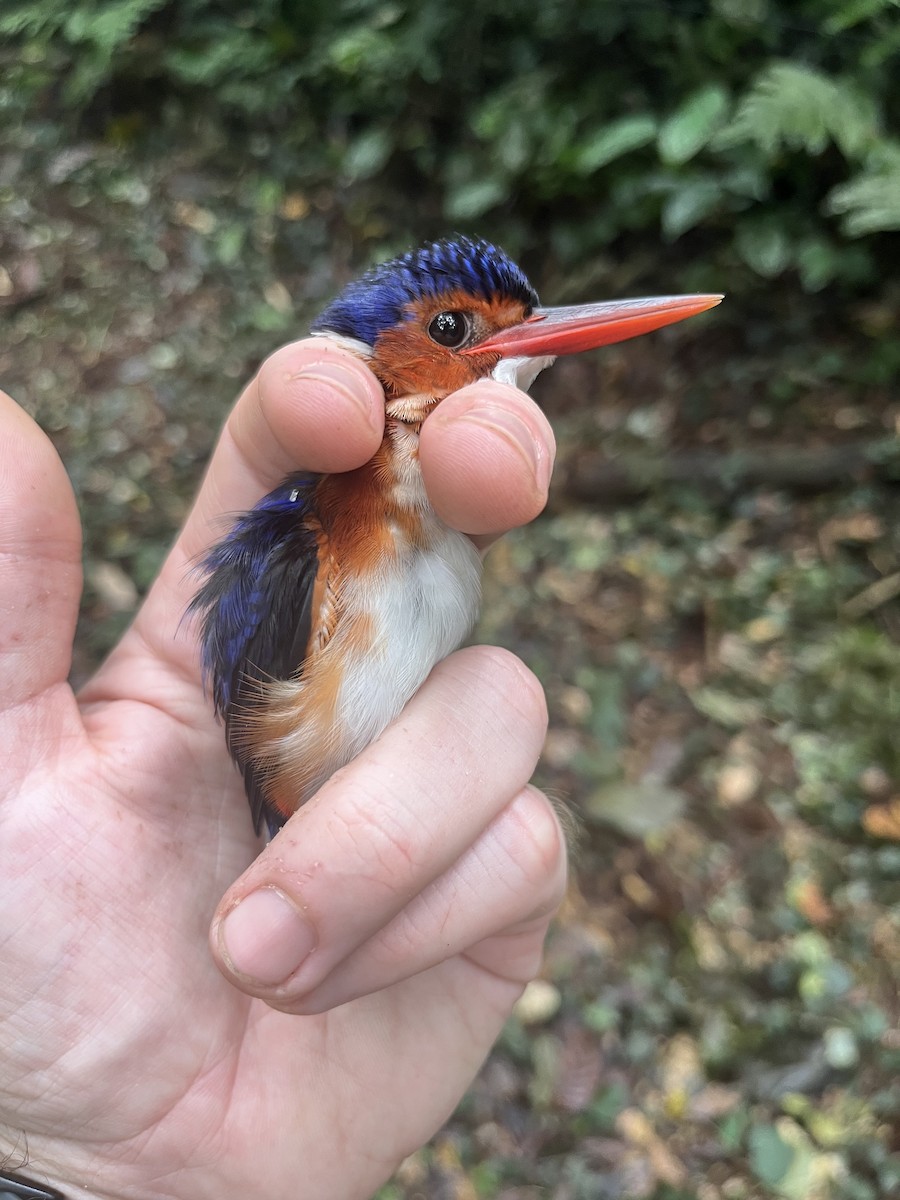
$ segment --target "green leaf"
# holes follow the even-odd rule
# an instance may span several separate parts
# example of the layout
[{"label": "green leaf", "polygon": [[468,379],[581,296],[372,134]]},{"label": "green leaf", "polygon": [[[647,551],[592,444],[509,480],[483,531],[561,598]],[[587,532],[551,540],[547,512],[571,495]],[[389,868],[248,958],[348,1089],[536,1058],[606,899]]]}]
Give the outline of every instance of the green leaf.
[{"label": "green leaf", "polygon": [[776,1128],[771,1125],[756,1125],[749,1133],[749,1158],[751,1168],[758,1179],[767,1187],[775,1187],[787,1173],[794,1158],[794,1150],[782,1140]]},{"label": "green leaf", "polygon": [[856,1037],[851,1029],[839,1025],[826,1030],[823,1039],[825,1057],[830,1066],[836,1069],[844,1070],[854,1067],[859,1059],[859,1049]]},{"label": "green leaf", "polygon": [[833,189],[827,198],[826,207],[828,212],[844,215],[843,227],[848,236],[855,237],[880,231],[900,229],[900,162],[892,167],[863,173],[848,182]]},{"label": "green leaf", "polygon": [[801,244],[797,250],[796,260],[804,290],[809,293],[818,291],[828,285],[836,275],[839,264],[839,253],[832,244],[821,238],[811,238]]},{"label": "green leaf", "polygon": [[728,93],[723,87],[714,84],[696,91],[660,127],[657,141],[660,157],[666,163],[676,165],[686,162],[693,157],[705,146],[722,123],[729,103]]},{"label": "green leaf", "polygon": [[748,162],[736,166],[719,177],[723,190],[742,199],[761,201],[767,198],[771,189],[771,180],[769,174],[761,164]]},{"label": "green leaf", "polygon": [[445,199],[444,209],[447,216],[455,220],[466,220],[480,216],[503,200],[507,193],[507,186],[503,180],[489,178],[465,183],[451,191]]},{"label": "green leaf", "polygon": [[260,302],[251,306],[248,313],[250,322],[255,329],[265,333],[282,331],[290,324],[293,318],[290,314],[279,311],[267,303]]},{"label": "green leaf", "polygon": [[725,1116],[719,1126],[719,1138],[723,1148],[730,1154],[734,1154],[742,1147],[745,1133],[749,1120],[746,1107],[738,1107],[732,1112]]},{"label": "green leaf", "polygon": [[33,3],[22,2],[6,7],[0,15],[0,34],[12,37],[23,35],[33,37],[56,31],[64,24],[67,14],[59,11],[51,13],[46,6],[38,6]]},{"label": "green leaf", "polygon": [[669,240],[675,240],[685,232],[697,225],[717,207],[722,195],[722,189],[718,182],[711,179],[698,180],[678,189],[668,198],[663,206],[661,217],[662,228],[665,235]]},{"label": "green leaf", "polygon": [[763,278],[774,278],[783,272],[791,262],[791,245],[782,228],[774,223],[757,223],[739,225],[736,233],[735,244],[738,253],[744,262]]},{"label": "green leaf", "polygon": [[876,16],[886,9],[900,7],[900,0],[849,0],[825,22],[824,29],[830,34],[834,35],[842,32]]},{"label": "green leaf", "polygon": [[236,221],[224,226],[218,234],[215,240],[215,255],[220,264],[227,267],[233,266],[238,260],[245,243],[246,233],[245,227]]},{"label": "green leaf", "polygon": [[350,180],[361,180],[370,178],[376,174],[385,166],[393,148],[393,142],[384,128],[372,128],[363,133],[350,144],[344,154],[342,163],[344,175]]},{"label": "green leaf", "polygon": [[616,780],[599,786],[587,800],[586,813],[589,819],[613,826],[631,837],[641,838],[664,831],[674,825],[686,807],[686,795],[682,790],[654,780],[648,780],[632,783],[622,780]]},{"label": "green leaf", "polygon": [[729,728],[740,728],[758,721],[763,716],[763,707],[758,700],[735,696],[725,690],[709,686],[705,686],[691,692],[690,699],[696,709],[717,723]]},{"label": "green leaf", "polygon": [[72,43],[86,42],[110,52],[128,41],[142,21],[164,5],[165,0],[112,0],[90,9],[77,7],[69,14],[63,27],[64,36]]},{"label": "green leaf", "polygon": [[657,127],[656,119],[648,114],[623,117],[603,127],[588,141],[582,144],[575,153],[574,170],[581,175],[589,175],[614,160],[651,142],[656,135]]}]

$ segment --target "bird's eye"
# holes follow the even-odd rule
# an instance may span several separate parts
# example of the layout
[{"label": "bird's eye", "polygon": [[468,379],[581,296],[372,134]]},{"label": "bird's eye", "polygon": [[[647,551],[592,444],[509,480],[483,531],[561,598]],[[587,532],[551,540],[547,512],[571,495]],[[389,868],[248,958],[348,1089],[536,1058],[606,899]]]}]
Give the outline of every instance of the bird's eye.
[{"label": "bird's eye", "polygon": [[432,340],[438,344],[449,348],[457,348],[462,345],[468,336],[470,329],[469,318],[461,311],[445,311],[436,315],[428,325],[428,333]]}]

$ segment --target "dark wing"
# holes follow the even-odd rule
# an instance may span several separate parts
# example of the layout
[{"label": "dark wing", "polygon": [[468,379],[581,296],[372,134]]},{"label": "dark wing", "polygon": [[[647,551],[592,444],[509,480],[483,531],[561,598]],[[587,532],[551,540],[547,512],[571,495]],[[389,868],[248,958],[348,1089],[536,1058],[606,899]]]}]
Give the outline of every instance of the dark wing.
[{"label": "dark wing", "polygon": [[289,477],[250,511],[240,515],[230,532],[207,553],[200,566],[206,578],[187,611],[200,618],[201,656],[204,682],[211,692],[217,714],[224,718],[228,748],[243,775],[256,831],[260,831],[264,816],[272,833],[284,822],[267,804],[262,773],[248,757],[236,736],[236,715],[251,712],[261,699],[261,683],[270,679],[288,679],[299,673],[310,637],[312,595],[318,568],[316,535],[311,501],[319,476],[297,475]]}]

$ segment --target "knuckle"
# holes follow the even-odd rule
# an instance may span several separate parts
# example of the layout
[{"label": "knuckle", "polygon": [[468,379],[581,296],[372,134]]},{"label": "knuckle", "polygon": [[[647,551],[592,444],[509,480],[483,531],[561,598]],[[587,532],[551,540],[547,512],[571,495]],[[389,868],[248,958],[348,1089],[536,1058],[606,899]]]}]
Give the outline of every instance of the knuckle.
[{"label": "knuckle", "polygon": [[327,830],[335,856],[331,862],[340,865],[341,874],[352,873],[355,878],[379,882],[390,890],[404,891],[407,881],[421,865],[414,829],[410,828],[408,812],[376,799],[365,787],[347,786],[343,789],[340,808],[328,822]]},{"label": "knuckle", "polygon": [[417,962],[420,958],[424,948],[434,943],[435,936],[433,916],[420,898],[420,902],[406,910],[387,926],[373,942],[370,950],[372,965],[378,978],[393,973],[405,964]]}]

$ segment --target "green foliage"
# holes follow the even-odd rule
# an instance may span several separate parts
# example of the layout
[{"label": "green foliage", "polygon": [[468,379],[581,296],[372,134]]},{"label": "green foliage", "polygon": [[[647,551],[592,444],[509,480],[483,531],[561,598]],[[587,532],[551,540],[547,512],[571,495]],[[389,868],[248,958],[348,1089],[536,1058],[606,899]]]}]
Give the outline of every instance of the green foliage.
[{"label": "green foliage", "polygon": [[721,85],[712,84],[693,92],[664,123],[659,132],[658,147],[660,158],[669,165],[679,165],[691,159],[711,141],[712,136],[721,125],[729,107],[729,94]]},{"label": "green foliage", "polygon": [[900,230],[900,143],[884,142],[873,153],[861,173],[846,183],[833,189],[828,198],[828,206],[831,212],[844,215],[844,227],[849,235],[858,237],[885,230]]},{"label": "green foliage", "polygon": [[[520,0],[494,0],[472,7],[384,0],[259,0],[254,5],[218,0],[77,0],[59,10],[42,0],[13,0],[0,15],[1,112],[25,118],[61,94],[73,135],[98,126],[112,136],[152,140],[163,122],[175,120],[228,131],[233,165],[252,156],[287,189],[343,184],[345,215],[356,236],[382,243],[387,229],[403,226],[402,238],[462,223],[502,236],[515,250],[536,237],[566,267],[602,252],[624,236],[696,244],[709,267],[695,270],[699,287],[742,268],[764,280],[794,271],[809,292],[837,282],[858,291],[877,285],[878,237],[900,228],[900,139],[895,138],[900,31],[895,0],[806,0],[794,5],[645,1],[630,6],[591,0],[577,6],[553,0],[537,8]],[[415,210],[397,219],[398,200],[416,196]]]},{"label": "green foliage", "polygon": [[755,1174],[762,1182],[771,1187],[776,1185],[782,1180],[791,1164],[793,1157],[793,1150],[781,1138],[776,1128],[770,1125],[759,1125],[752,1129],[749,1140],[750,1163]]},{"label": "green foliage", "polygon": [[83,0],[73,7],[49,5],[38,0],[16,0],[0,14],[0,37],[7,36],[25,41],[32,63],[40,62],[45,54],[55,63],[59,50],[70,66],[63,83],[63,94],[69,102],[79,105],[89,101],[99,88],[118,71],[117,57],[132,41],[143,23],[153,14],[165,6],[166,0]]},{"label": "green foliage", "polygon": [[857,158],[877,141],[877,116],[870,99],[859,94],[852,87],[801,64],[778,62],[764,69],[743,98],[733,120],[723,135],[722,144],[756,143],[769,160],[783,147],[790,150],[801,150],[812,156],[820,155],[832,141],[846,157]]},{"label": "green foliage", "polygon": [[344,182],[349,223],[364,239],[390,227],[371,213],[396,209],[397,194],[415,194],[419,209],[389,223],[419,233],[457,223],[484,227],[518,247],[534,229],[563,263],[603,251],[622,237],[703,238],[710,282],[738,263],[766,279],[794,270],[809,291],[839,280],[856,289],[876,282],[876,235],[900,227],[900,145],[886,133],[896,114],[892,84],[900,52],[894,0],[810,0],[795,6],[714,4],[706,10],[654,0],[631,6],[591,0],[573,10],[561,0],[536,8],[519,0],[488,0],[477,8],[356,0],[300,6],[296,0],[263,0],[252,6],[208,0],[77,0],[59,12],[41,0],[19,0],[0,15],[0,33],[8,39],[0,110],[21,114],[60,91],[66,107],[58,115],[76,132],[100,118],[112,136],[149,137],[161,121],[199,114],[230,130],[234,156],[248,158],[248,144],[285,189]]}]

